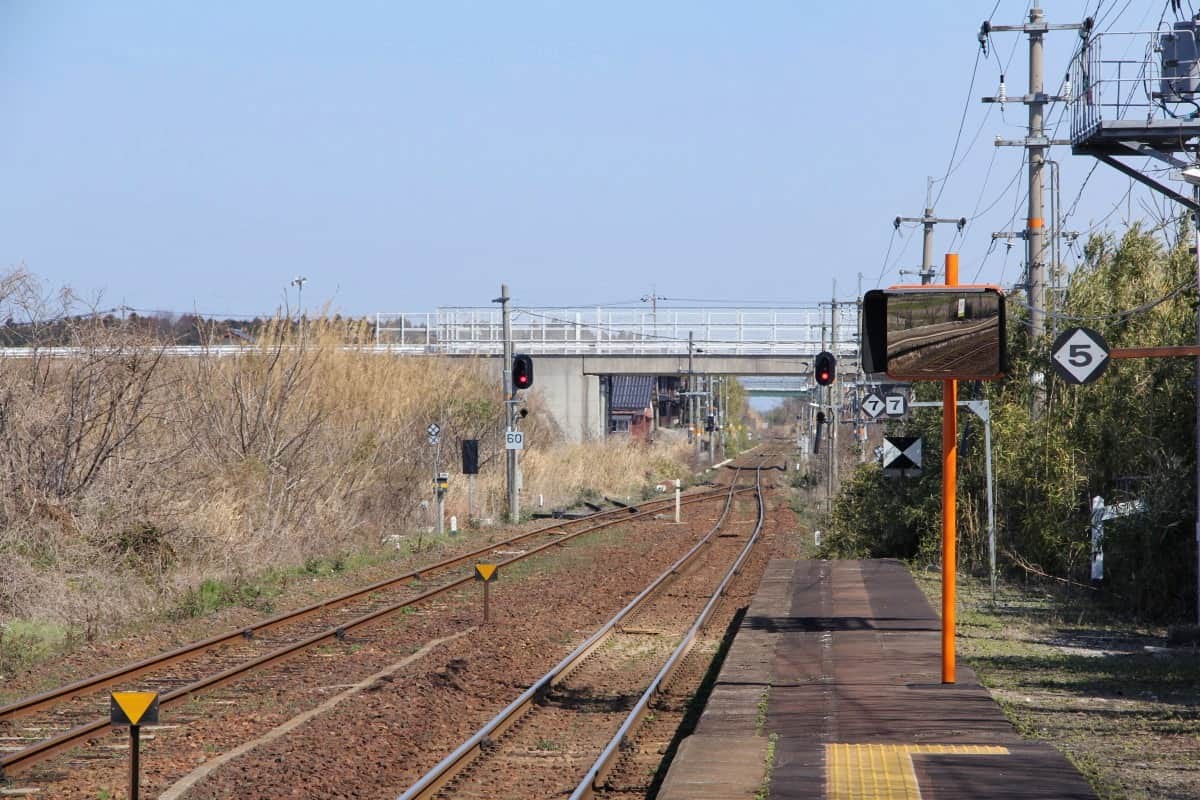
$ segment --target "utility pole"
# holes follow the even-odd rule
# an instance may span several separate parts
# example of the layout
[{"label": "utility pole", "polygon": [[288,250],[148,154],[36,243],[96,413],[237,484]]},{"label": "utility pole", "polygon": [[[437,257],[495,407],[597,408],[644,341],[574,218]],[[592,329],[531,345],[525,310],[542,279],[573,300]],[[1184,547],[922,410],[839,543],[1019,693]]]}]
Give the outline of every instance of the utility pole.
[{"label": "utility pole", "polygon": [[657,295],[656,291],[656,287],[652,285],[652,289],[650,293],[641,297],[641,302],[650,302],[652,307],[652,322],[653,334],[656,339],[658,334],[657,317],[657,300],[661,299],[665,300],[669,298]]},{"label": "utility pole", "polygon": [[[1050,140],[1045,136],[1044,121],[1045,106],[1050,102],[1069,101],[1068,97],[1047,95],[1044,90],[1044,34],[1054,30],[1083,30],[1089,23],[1047,24],[1039,0],[1034,0],[1029,13],[1029,22],[1021,25],[993,25],[985,20],[977,37],[986,54],[991,32],[1022,32],[1029,36],[1029,86],[1027,95],[1010,99],[1028,105],[1028,126],[1026,139],[1020,140],[996,140],[996,146],[1017,146],[1026,148],[1028,156],[1028,197],[1027,224],[1023,237],[1026,241],[1027,292],[1030,308],[1030,338],[1035,344],[1045,337],[1046,291],[1044,196],[1043,169],[1048,148],[1053,145],[1071,144],[1068,140]],[[1002,76],[999,96],[981,98],[984,103],[1005,103],[1009,101],[1004,88],[1004,77]]]},{"label": "utility pole", "polygon": [[[838,445],[840,397],[840,391],[838,373],[841,371],[835,368],[832,381],[829,387],[830,397],[830,411],[829,422],[831,427],[830,468],[830,485],[831,493],[836,494],[839,477],[838,472]],[[834,281],[834,295],[831,306],[831,351],[834,355],[836,361],[838,350],[838,302],[836,298],[836,281]]]},{"label": "utility pole", "polygon": [[[817,414],[823,414],[830,406],[830,387],[818,388],[816,395],[817,405]],[[826,492],[826,512],[830,511],[832,507],[832,466],[824,465]],[[817,423],[813,427],[813,442],[814,450],[819,447],[820,436],[824,433],[818,416]],[[821,351],[827,350],[827,327],[822,317],[821,330]],[[830,458],[831,446],[827,445],[825,449],[827,459]],[[830,420],[826,419],[826,425],[830,425]]]},{"label": "utility pole", "polygon": [[302,297],[303,286],[308,280],[308,278],[304,276],[297,276],[291,281],[291,285],[296,286],[298,291],[298,297],[297,320],[299,321],[302,317],[303,312]]},{"label": "utility pole", "polygon": [[867,424],[863,415],[860,402],[864,392],[865,374],[863,369],[862,350],[863,335],[862,302],[863,293],[862,288],[863,274],[858,272],[858,289],[856,299],[856,318],[858,322],[858,349],[856,361],[856,389],[859,402],[855,403],[856,412],[855,419],[855,433],[859,449],[859,463],[866,463],[867,459],[866,451],[867,435],[866,437]]},{"label": "utility pole", "polygon": [[[513,349],[509,303],[510,297],[507,285],[502,283],[500,297],[492,301],[501,303],[503,344],[502,393],[504,401],[504,414],[506,430],[512,430],[515,423],[515,391],[512,385],[512,371]],[[508,500],[508,513],[509,523],[515,525],[520,521],[519,496],[516,478],[517,466],[517,451],[513,449],[506,449],[506,481]]]},{"label": "utility pole", "polygon": [[933,234],[935,225],[941,223],[950,223],[955,224],[961,233],[966,224],[966,217],[954,218],[939,218],[934,216],[932,195],[933,177],[927,177],[927,191],[926,206],[922,217],[896,217],[893,222],[894,228],[898,230],[902,223],[908,222],[919,223],[924,226],[922,265],[918,274],[923,285],[931,283],[934,276],[933,264]]},{"label": "utility pole", "polygon": [[685,394],[687,409],[687,420],[689,435],[689,444],[695,445],[691,438],[694,436],[695,425],[694,408],[694,376],[693,358],[694,344],[694,336],[693,331],[689,330],[688,335],[688,365],[687,390]]},{"label": "utility pole", "polygon": [[701,407],[700,401],[699,382],[694,370],[693,356],[696,351],[693,331],[689,331],[688,338],[688,389],[689,427],[693,440],[695,455],[698,464],[701,453],[701,440],[702,430],[699,424],[699,419]]}]

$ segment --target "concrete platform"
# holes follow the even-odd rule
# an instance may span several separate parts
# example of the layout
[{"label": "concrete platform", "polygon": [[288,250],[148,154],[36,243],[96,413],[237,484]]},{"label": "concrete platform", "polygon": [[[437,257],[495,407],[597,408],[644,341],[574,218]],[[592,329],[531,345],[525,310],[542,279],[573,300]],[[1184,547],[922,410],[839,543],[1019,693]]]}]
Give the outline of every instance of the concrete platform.
[{"label": "concrete platform", "polygon": [[745,615],[695,733],[684,740],[659,793],[660,800],[752,800],[761,789],[769,744],[775,738],[769,798],[847,800],[944,800],[958,798],[1097,800],[1085,781],[1056,749],[1020,738],[968,666],[959,661],[955,685],[940,683],[940,621],[902,563],[892,560],[852,561],[776,561],[770,563],[759,591]]}]

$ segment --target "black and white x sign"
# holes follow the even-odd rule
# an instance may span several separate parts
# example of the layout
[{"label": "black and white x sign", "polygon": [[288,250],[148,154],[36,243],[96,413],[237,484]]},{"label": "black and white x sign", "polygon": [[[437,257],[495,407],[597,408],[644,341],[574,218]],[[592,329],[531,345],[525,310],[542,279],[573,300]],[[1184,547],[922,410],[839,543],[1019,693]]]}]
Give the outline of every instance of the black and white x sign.
[{"label": "black and white x sign", "polygon": [[884,470],[898,473],[903,472],[920,471],[922,463],[922,439],[918,437],[885,437],[881,461],[881,465]]}]

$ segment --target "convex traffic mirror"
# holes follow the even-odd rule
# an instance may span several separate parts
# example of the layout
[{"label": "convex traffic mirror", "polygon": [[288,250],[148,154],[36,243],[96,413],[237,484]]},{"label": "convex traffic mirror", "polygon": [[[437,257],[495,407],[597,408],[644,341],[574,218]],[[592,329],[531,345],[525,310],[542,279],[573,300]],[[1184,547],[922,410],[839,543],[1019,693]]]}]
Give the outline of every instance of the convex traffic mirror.
[{"label": "convex traffic mirror", "polygon": [[868,372],[886,372],[889,377],[904,380],[989,380],[1003,377],[1008,370],[1005,329],[1005,302],[1003,292],[995,286],[970,285],[951,287],[895,287],[867,292],[863,300],[864,370]]}]

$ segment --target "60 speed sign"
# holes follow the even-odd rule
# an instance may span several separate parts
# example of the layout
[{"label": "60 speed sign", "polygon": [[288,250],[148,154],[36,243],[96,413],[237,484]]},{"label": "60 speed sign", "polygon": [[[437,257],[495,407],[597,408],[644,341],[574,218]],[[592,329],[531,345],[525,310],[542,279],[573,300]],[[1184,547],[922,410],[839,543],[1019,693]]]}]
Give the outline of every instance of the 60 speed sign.
[{"label": "60 speed sign", "polygon": [[1087,328],[1072,328],[1063,332],[1054,342],[1051,352],[1051,363],[1056,372],[1069,383],[1076,384],[1090,383],[1098,379],[1105,370],[1109,361],[1109,349],[1103,337],[1098,333]]}]

